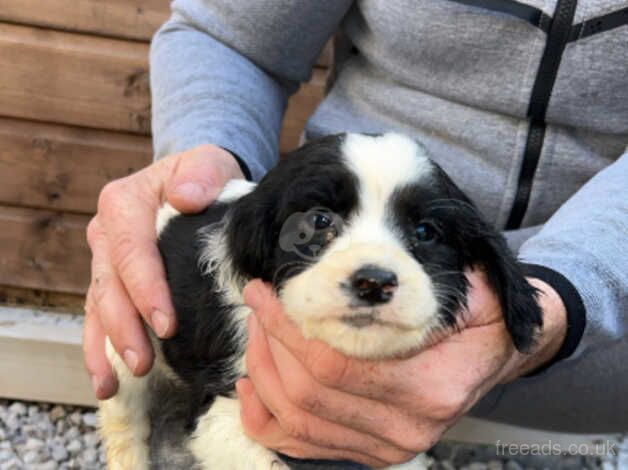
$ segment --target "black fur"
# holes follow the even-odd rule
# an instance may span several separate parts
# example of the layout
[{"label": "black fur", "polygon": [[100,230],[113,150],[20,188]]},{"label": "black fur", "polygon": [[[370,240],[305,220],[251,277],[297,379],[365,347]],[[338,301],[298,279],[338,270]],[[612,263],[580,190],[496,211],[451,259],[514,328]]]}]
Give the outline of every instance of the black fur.
[{"label": "black fur", "polygon": [[203,274],[199,260],[202,248],[202,238],[198,235],[207,231],[207,227],[221,222],[228,208],[227,204],[214,204],[200,214],[173,218],[160,235],[159,246],[164,262],[178,322],[177,331],[173,337],[162,341],[162,349],[167,362],[189,388],[189,426],[210,405],[217,395],[229,396],[233,393],[236,377],[231,373],[239,352],[234,340],[235,328],[230,315],[232,307],[223,303],[214,291],[214,279],[210,276]]},{"label": "black fur", "polygon": [[[393,199],[391,212],[395,223],[404,233],[408,248],[430,276],[439,293],[440,313],[444,323],[451,326],[456,325],[458,312],[465,307],[469,285],[463,270],[467,267],[479,267],[485,270],[488,279],[498,296],[508,331],[517,349],[523,352],[528,351],[534,343],[535,334],[542,325],[542,316],[537,301],[537,291],[527,282],[515,258],[501,235],[485,222],[473,204],[434,162],[435,176],[429,182],[412,185],[400,190]],[[418,242],[414,234],[417,225],[424,221],[433,226],[438,234],[433,240],[425,243]]]},{"label": "black fur", "polygon": [[[281,230],[288,218],[297,214],[306,214],[314,208],[322,209],[346,219],[357,206],[358,180],[339,159],[339,148],[342,142],[342,136],[330,136],[318,141],[305,145],[288,156],[262,180],[254,191],[238,200],[234,205],[228,229],[228,246],[234,265],[238,271],[251,278],[260,278],[280,289],[282,281],[301,272],[308,264],[303,260],[314,258],[283,249],[279,245]],[[312,233],[314,239],[309,238],[306,246],[293,248],[307,250],[311,244],[317,244],[315,238],[324,236],[324,232]],[[285,266],[294,267],[286,270]]]},{"label": "black fur", "polygon": [[[306,221],[313,213],[326,212],[346,221],[358,207],[359,181],[338,156],[344,135],[328,137],[304,146],[287,157],[260,182],[254,191],[231,203],[215,203],[201,214],[174,217],[160,235],[159,245],[164,261],[178,319],[177,333],[173,338],[162,341],[162,348],[167,362],[185,384],[187,426],[193,426],[197,417],[204,412],[217,396],[233,396],[236,378],[233,365],[243,352],[234,337],[233,305],[225,305],[215,291],[214,279],[202,271],[199,260],[203,246],[201,234],[215,223],[225,230],[228,257],[242,284],[253,277],[271,282],[278,291],[284,282],[313,263],[324,249],[329,230],[342,231],[342,224],[309,233],[306,245],[281,232],[288,219],[299,213]],[[529,350],[534,341],[534,334],[542,324],[541,312],[536,300],[536,291],[525,279],[515,259],[501,236],[484,221],[470,201],[436,165],[431,179],[398,190],[390,202],[388,221],[402,231],[408,250],[421,264],[439,290],[440,315],[445,325],[455,326],[460,309],[466,305],[468,283],[463,270],[469,266],[482,266],[499,298],[507,327],[515,345],[521,351]],[[435,238],[425,241],[418,240],[415,231],[419,223],[426,223],[435,230]],[[298,233],[302,220],[296,218],[294,223]]]}]

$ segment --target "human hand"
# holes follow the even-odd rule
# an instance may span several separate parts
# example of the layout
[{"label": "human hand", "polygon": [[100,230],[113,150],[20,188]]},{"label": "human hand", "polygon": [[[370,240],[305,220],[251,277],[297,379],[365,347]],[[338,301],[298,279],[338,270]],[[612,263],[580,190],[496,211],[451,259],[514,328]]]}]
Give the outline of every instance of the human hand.
[{"label": "human hand", "polygon": [[375,467],[382,467],[407,461],[434,445],[444,432],[496,384],[510,380],[537,367],[551,358],[560,349],[566,330],[566,314],[559,296],[549,285],[535,279],[529,281],[541,290],[540,302],[544,312],[544,328],[533,354],[525,355],[516,351],[506,329],[498,300],[481,271],[467,273],[471,284],[468,307],[462,329],[410,358],[382,361],[367,361],[348,358],[318,340],[305,340],[296,325],[283,314],[280,302],[268,287],[256,279],[245,288],[245,300],[255,313],[249,319],[249,339],[246,360],[249,377],[238,381],[237,389],[242,405],[242,420],[247,435],[265,446],[297,458],[349,459]]},{"label": "human hand", "polygon": [[143,325],[142,317],[159,337],[170,337],[176,330],[176,318],[156,241],[156,212],[166,199],[179,212],[190,213],[201,211],[216,198],[228,180],[243,177],[239,164],[230,153],[214,145],[203,145],[188,151],[164,158],[134,174],[107,184],[100,194],[97,213],[87,226],[87,239],[92,252],[91,283],[87,294],[83,344],[85,361],[97,398],[102,400],[111,397],[117,391],[117,382],[105,354],[105,336],[109,337],[115,349],[135,375],[144,375],[151,369],[154,353]]}]

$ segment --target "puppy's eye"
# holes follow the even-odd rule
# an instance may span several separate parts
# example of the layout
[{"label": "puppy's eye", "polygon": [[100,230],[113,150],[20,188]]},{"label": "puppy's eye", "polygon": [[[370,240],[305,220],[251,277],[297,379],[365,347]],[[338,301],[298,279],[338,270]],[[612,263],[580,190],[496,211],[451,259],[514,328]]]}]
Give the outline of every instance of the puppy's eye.
[{"label": "puppy's eye", "polygon": [[415,234],[419,242],[428,242],[432,241],[436,239],[438,235],[436,228],[431,224],[426,222],[422,222],[418,224],[415,230]]},{"label": "puppy's eye", "polygon": [[320,213],[316,213],[318,214],[313,214],[311,221],[313,227],[317,230],[322,230],[329,227],[333,224],[333,220],[330,216]]}]

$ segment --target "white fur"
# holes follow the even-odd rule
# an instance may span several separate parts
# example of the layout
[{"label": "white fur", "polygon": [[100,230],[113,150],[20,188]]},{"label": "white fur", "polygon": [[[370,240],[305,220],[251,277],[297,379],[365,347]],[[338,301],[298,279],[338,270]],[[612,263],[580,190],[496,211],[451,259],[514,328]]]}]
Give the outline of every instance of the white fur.
[{"label": "white fur", "polygon": [[227,182],[217,199],[217,201],[225,203],[234,201],[247,194],[251,192],[255,187],[257,183],[250,182],[243,179],[233,179]]},{"label": "white fur", "polygon": [[241,424],[240,411],[240,404],[238,400],[218,396],[209,410],[201,417],[188,445],[189,448],[204,470],[285,470],[289,469],[274,452],[253,441],[247,437]]},{"label": "white fur", "polygon": [[393,191],[407,184],[430,177],[433,167],[424,148],[415,141],[401,134],[390,133],[380,136],[369,136],[357,134],[348,134],[342,146],[343,157],[351,170],[359,177],[361,194],[360,202],[364,204],[363,208],[370,211],[374,208],[372,204],[379,208],[388,200]]},{"label": "white fur", "polygon": [[157,212],[156,223],[156,231],[158,238],[173,217],[180,215],[180,212],[173,207],[166,201],[162,206]]},{"label": "white fur", "polygon": [[[201,235],[204,239],[204,247],[199,261],[203,272],[208,275],[212,276],[217,287],[217,295],[221,296],[223,303],[235,306],[231,314],[236,329],[235,338],[238,344],[238,349],[243,352],[247,341],[246,321],[252,309],[245,305],[242,295],[242,291],[247,280],[237,275],[234,270],[227,252],[227,245],[224,235],[224,227],[227,221],[225,220],[217,224],[205,228]],[[235,373],[239,376],[246,376],[246,366],[243,353],[235,365]]]},{"label": "white fur", "polygon": [[[320,339],[348,355],[365,358],[384,358],[401,354],[422,345],[439,326],[436,295],[430,279],[421,266],[410,254],[388,219],[389,200],[396,190],[416,181],[430,176],[432,167],[422,149],[412,140],[396,134],[387,134],[380,137],[349,135],[343,146],[343,157],[359,179],[359,210],[346,224],[344,233],[330,245],[319,260],[302,273],[287,281],[282,294],[285,311],[301,328],[306,337]],[[365,265],[375,265],[396,273],[399,285],[391,301],[383,305],[356,308],[349,306],[350,296],[340,285],[348,283],[353,273]],[[342,317],[363,314],[376,311],[379,322],[367,327],[357,328],[342,321]]]},{"label": "white fur", "polygon": [[[242,179],[232,179],[227,182],[216,200],[225,203],[234,201],[247,194],[255,188],[256,184]],[[181,214],[178,210],[173,207],[166,201],[158,210],[156,220],[156,231],[158,236],[160,235],[171,219]]]},{"label": "white fur", "polygon": [[108,337],[106,343],[106,353],[119,381],[120,387],[115,396],[99,403],[100,412],[99,419],[100,430],[106,445],[108,468],[112,470],[148,470],[150,466],[149,457],[148,438],[150,434],[150,425],[148,415],[149,398],[148,393],[148,386],[149,376],[141,377],[135,377],[114,349]]}]

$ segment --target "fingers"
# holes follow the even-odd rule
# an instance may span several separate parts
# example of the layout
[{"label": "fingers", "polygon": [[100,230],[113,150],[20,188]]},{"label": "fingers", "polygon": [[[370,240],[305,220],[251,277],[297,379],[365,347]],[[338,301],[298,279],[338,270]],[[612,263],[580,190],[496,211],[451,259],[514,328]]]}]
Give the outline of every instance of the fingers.
[{"label": "fingers", "polygon": [[105,357],[104,346],[105,335],[109,336],[114,347],[134,373],[140,375],[148,372],[153,360],[152,349],[145,332],[138,311],[159,337],[165,338],[175,333],[176,320],[163,265],[156,243],[156,213],[168,191],[176,208],[183,212],[201,210],[211,202],[229,179],[242,176],[239,165],[232,155],[217,147],[208,145],[180,154],[165,158],[133,175],[110,183],[102,190],[98,203],[98,214],[88,225],[87,236],[93,254],[92,281],[88,294],[85,330],[85,361],[92,375],[95,391],[99,397],[105,397],[115,392],[115,381]]},{"label": "fingers", "polygon": [[250,380],[242,378],[237,385],[238,397],[242,405],[241,416],[245,431],[248,436],[266,447],[295,458],[321,459],[328,460],[344,460],[362,463],[375,468],[381,468],[390,465],[379,459],[358,452],[336,449],[331,449],[301,441],[287,434],[281,427],[278,421],[267,410],[257,394]]},{"label": "fingers", "polygon": [[[382,440],[396,448],[414,454],[421,452],[430,447],[429,430],[435,424],[429,419],[417,420],[413,413],[405,413],[395,406],[397,400],[391,400],[391,396],[387,397],[392,404],[369,399],[347,393],[323,386],[314,380],[307,371],[282,344],[270,336],[268,344],[286,396],[295,406],[309,413]],[[257,354],[250,347],[251,354]]]},{"label": "fingers", "polygon": [[112,268],[112,282],[108,285],[113,288],[123,285],[132,303],[159,337],[170,337],[176,329],[176,320],[163,265],[156,243],[155,218],[157,207],[157,195],[142,194],[142,185],[120,180],[106,186],[101,195],[99,202],[99,211],[96,221],[101,225],[99,234],[98,227],[87,234],[92,246],[94,240],[106,239],[106,245],[102,248]]},{"label": "fingers", "polygon": [[[97,315],[94,310],[93,306],[88,303],[85,310],[85,315],[83,339],[83,347],[85,364],[91,379],[93,389],[98,400],[103,400],[108,399],[116,393],[118,385],[117,381],[105,353],[105,334]],[[92,298],[88,292],[88,299]]]},{"label": "fingers", "polygon": [[[406,378],[416,374],[405,360],[394,360],[378,362],[352,359],[335,350],[321,341],[305,339],[296,325],[284,315],[281,304],[270,288],[258,280],[253,280],[244,289],[244,300],[255,312],[266,332],[284,345],[303,365],[317,382],[325,386],[374,400],[382,400],[405,391]],[[397,367],[390,367],[393,363]]]},{"label": "fingers", "polygon": [[203,145],[181,155],[165,187],[166,198],[172,206],[184,213],[201,211],[215,200],[227,181],[234,178],[244,178],[234,157],[226,151],[213,145]]},{"label": "fingers", "polygon": [[[127,293],[108,258],[107,253],[108,246],[107,242],[100,232],[97,219],[91,228],[90,245],[93,253],[92,262],[92,278],[87,301],[90,320],[90,328],[100,328],[101,334],[94,337],[86,338],[86,354],[94,353],[96,358],[104,354],[104,334],[109,337],[115,349],[135,375],[143,375],[149,371],[153,360],[153,352],[142,322]],[[96,341],[92,345],[89,341]]]},{"label": "fingers", "polygon": [[[405,410],[405,415],[421,417],[420,422],[415,419],[414,430],[436,423],[448,423],[457,418],[463,410],[468,409],[471,396],[483,381],[482,375],[495,370],[501,356],[490,353],[491,343],[481,338],[494,336],[493,328],[501,328],[500,324],[468,329],[454,335],[410,358],[399,360],[375,361],[356,360],[345,356],[319,341],[306,340],[301,334],[297,326],[283,314],[281,303],[268,287],[256,279],[247,285],[244,292],[245,300],[253,309],[269,336],[277,340],[303,366],[314,381],[323,387],[381,403],[390,403],[393,396],[396,409]],[[429,438],[419,429],[417,435],[405,439],[394,427],[376,434],[405,448],[421,448]],[[371,430],[369,423],[354,419],[354,424],[364,431]],[[468,357],[474,357],[474,367],[469,367]],[[292,373],[294,367],[286,367]],[[311,411],[319,415],[323,411]],[[319,401],[318,406],[325,402]]]},{"label": "fingers", "polygon": [[[341,449],[368,455],[373,458],[382,459],[388,462],[396,462],[409,460],[414,454],[402,451],[377,438],[323,419],[298,408],[289,399],[283,390],[281,381],[273,362],[264,333],[253,315],[249,321],[250,344],[247,354],[247,368],[249,376],[255,386],[256,392],[259,397],[278,421],[281,428],[286,435],[298,441],[329,449]],[[358,413],[369,413],[362,408]]]}]

